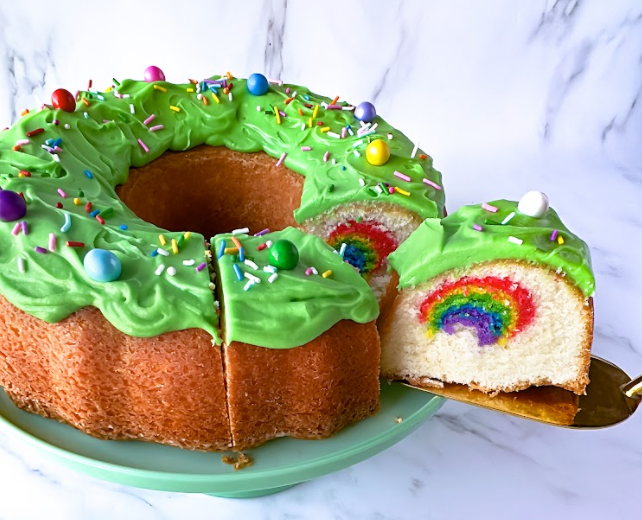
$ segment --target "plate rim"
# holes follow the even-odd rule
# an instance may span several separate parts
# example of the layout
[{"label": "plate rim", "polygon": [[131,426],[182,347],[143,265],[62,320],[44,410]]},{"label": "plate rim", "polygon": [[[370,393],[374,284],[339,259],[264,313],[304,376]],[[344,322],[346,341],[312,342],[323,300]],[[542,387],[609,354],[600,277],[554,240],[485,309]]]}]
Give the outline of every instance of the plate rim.
[{"label": "plate rim", "polygon": [[[242,483],[248,488],[267,478],[284,479],[294,483],[306,481],[316,476],[306,477],[320,466],[319,457],[299,463],[245,473],[236,471],[228,473],[199,473],[177,472],[138,468],[92,458],[55,445],[25,430],[0,413],[0,424],[15,437],[39,449],[57,462],[63,459],[74,465],[73,470],[83,472],[78,466],[88,466],[110,475],[117,475],[129,479],[144,479],[148,486],[133,484],[125,484],[135,487],[151,489],[166,489],[169,482],[173,483],[175,487],[188,484],[200,486],[232,485],[236,483]],[[422,392],[431,398],[408,417],[398,424],[399,430],[393,443],[386,447],[382,451],[395,444],[404,438],[403,432],[412,433],[413,429],[425,420],[433,416],[448,399],[426,392]],[[340,467],[345,468],[371,457],[375,454],[360,457],[350,452],[353,447],[345,447],[321,458],[323,467],[336,465],[339,461],[352,461]],[[358,454],[368,453],[372,448],[385,442],[389,434],[383,431],[360,444]],[[88,435],[65,423],[61,423],[82,434]],[[124,483],[108,478],[103,478],[111,482]],[[222,452],[214,452],[222,455],[233,450]],[[327,474],[341,468],[337,468],[323,474]],[[131,442],[146,442],[132,439]],[[16,407],[20,412],[29,413]],[[0,391],[6,395],[1,385]]]}]

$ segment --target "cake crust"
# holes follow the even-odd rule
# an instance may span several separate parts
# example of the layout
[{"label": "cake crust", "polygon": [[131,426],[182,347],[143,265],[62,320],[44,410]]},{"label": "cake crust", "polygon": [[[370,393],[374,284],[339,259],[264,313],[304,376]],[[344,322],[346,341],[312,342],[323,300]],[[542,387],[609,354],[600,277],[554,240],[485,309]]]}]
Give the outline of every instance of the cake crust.
[{"label": "cake crust", "polygon": [[234,342],[224,348],[227,387],[232,437],[235,449],[241,450],[256,446],[276,437],[287,436],[302,439],[319,439],[328,437],[350,424],[375,413],[379,407],[379,371],[380,345],[375,323],[358,324],[344,320],[304,346],[290,349],[272,349]]}]

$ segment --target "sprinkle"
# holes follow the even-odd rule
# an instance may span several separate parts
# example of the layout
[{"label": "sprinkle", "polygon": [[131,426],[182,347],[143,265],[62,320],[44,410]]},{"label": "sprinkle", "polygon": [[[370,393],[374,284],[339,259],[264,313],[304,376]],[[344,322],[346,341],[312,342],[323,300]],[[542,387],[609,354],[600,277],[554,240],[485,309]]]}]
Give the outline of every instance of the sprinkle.
[{"label": "sprinkle", "polygon": [[560,234],[557,238],[557,241],[559,245],[560,245],[564,244],[564,240],[562,236]]},{"label": "sprinkle", "polygon": [[80,248],[85,247],[85,244],[83,242],[71,241],[66,241],[66,246],[69,247]]},{"label": "sprinkle", "polygon": [[69,213],[65,213],[65,220],[64,224],[61,228],[60,231],[64,233],[65,233],[70,229],[71,225],[71,217]]},{"label": "sprinkle", "polygon": [[306,268],[305,274],[306,276],[310,276],[312,273],[313,272],[311,267],[307,269]]},{"label": "sprinkle", "polygon": [[143,124],[147,126],[150,122],[154,120],[155,116],[155,114],[151,114],[150,116],[146,118],[143,122]]},{"label": "sprinkle", "polygon": [[226,247],[224,250],[224,254],[230,254],[228,255],[237,254],[239,250],[238,249],[237,247]]},{"label": "sprinkle", "polygon": [[149,130],[151,132],[155,132],[159,130],[161,130],[165,127],[161,124],[150,127]]},{"label": "sprinkle", "polygon": [[503,225],[507,224],[514,217],[516,213],[513,211],[506,217],[505,218],[501,223]]},{"label": "sprinkle", "polygon": [[551,242],[552,241],[555,241],[557,238],[558,234],[558,230],[556,228],[552,233],[550,237]]},{"label": "sprinkle", "polygon": [[217,104],[220,104],[220,101],[218,97],[213,90],[212,92],[211,90],[211,95],[213,99],[214,99]]},{"label": "sprinkle", "polygon": [[35,252],[42,254],[46,254],[47,253],[47,249],[43,248],[39,246],[37,246],[34,248]]},{"label": "sprinkle", "polygon": [[233,264],[233,268],[238,281],[242,281],[243,279],[243,275],[241,270],[237,264]]},{"label": "sprinkle", "polygon": [[178,254],[179,251],[177,241],[176,239],[172,239],[171,242],[171,247],[174,254]]},{"label": "sprinkle", "polygon": [[255,270],[258,270],[258,265],[254,262],[253,261],[246,258],[244,261],[244,264]]},{"label": "sprinkle", "polygon": [[138,142],[139,144],[143,149],[146,153],[149,153],[149,149],[145,143],[140,139],[138,139]]},{"label": "sprinkle", "polygon": [[269,248],[271,248],[273,244],[271,240],[267,240],[266,242],[266,246]]},{"label": "sprinkle", "polygon": [[437,184],[430,180],[431,179],[424,178],[423,181],[425,184],[429,185],[437,190],[441,190],[442,188]]},{"label": "sprinkle", "polygon": [[168,243],[167,242],[166,239],[163,234],[159,234],[158,237],[159,241],[163,247],[164,246]]},{"label": "sprinkle", "polygon": [[341,137],[342,139],[346,137],[347,129],[347,127],[343,127],[341,131],[340,139]]},{"label": "sprinkle", "polygon": [[355,148],[363,144],[365,140],[361,139],[352,144],[352,147]]},{"label": "sprinkle", "polygon": [[167,274],[170,276],[175,276],[176,274],[176,268],[172,266],[171,266],[167,268]]},{"label": "sprinkle", "polygon": [[29,233],[29,228],[27,223],[24,219],[22,222],[21,220],[21,228],[24,235],[28,235]]},{"label": "sprinkle", "polygon": [[56,237],[54,233],[50,233],[49,236],[49,250],[52,252],[54,252],[56,247]]},{"label": "sprinkle", "polygon": [[347,246],[347,244],[346,243],[342,243],[340,247],[339,253],[341,257],[345,257],[344,256]]},{"label": "sprinkle", "polygon": [[328,131],[327,134],[329,136],[338,139],[342,138],[341,137],[340,135],[334,132],[332,132]]},{"label": "sprinkle", "polygon": [[406,196],[410,196],[410,194],[409,192],[398,187],[395,187],[394,190],[402,195]]},{"label": "sprinkle", "polygon": [[265,272],[272,273],[276,273],[278,269],[274,266],[270,265],[267,265],[263,267],[263,271]]},{"label": "sprinkle", "polygon": [[27,131],[25,135],[28,137],[32,137],[39,134],[44,132],[44,128],[38,128],[36,129],[28,132]]},{"label": "sprinkle", "polygon": [[19,222],[17,222],[14,227],[12,231],[12,235],[17,236],[20,231],[21,227],[21,223]]},{"label": "sprinkle", "polygon": [[113,216],[114,212],[113,208],[112,207],[108,207],[100,212],[101,217],[105,219],[107,219],[112,216]]},{"label": "sprinkle", "polygon": [[523,240],[515,237],[513,236],[509,236],[508,239],[508,241],[517,245],[521,245],[523,244]]},{"label": "sprinkle", "polygon": [[246,278],[250,280],[254,283],[261,283],[261,282],[260,278],[256,277],[256,276],[246,272],[244,275]]},{"label": "sprinkle", "polygon": [[130,110],[131,114],[135,114],[135,108],[134,104],[130,104]]},{"label": "sprinkle", "polygon": [[218,260],[219,259],[225,254],[226,242],[225,240],[221,240],[218,251],[217,256]]},{"label": "sprinkle", "polygon": [[96,210],[91,211],[90,216],[95,217],[100,213],[100,210],[96,209]]},{"label": "sprinkle", "polygon": [[303,146],[299,149],[301,149],[301,151],[311,151],[311,147],[309,146]]},{"label": "sprinkle", "polygon": [[153,86],[155,90],[158,90],[163,92],[167,92],[167,89],[164,87],[154,84],[154,86]]},{"label": "sprinkle", "polygon": [[231,239],[234,244],[239,250],[242,249],[242,246],[240,242],[236,236],[232,236]]},{"label": "sprinkle", "polygon": [[25,261],[23,257],[18,257],[17,261],[18,265],[18,269],[20,273],[24,273],[25,271]]},{"label": "sprinkle", "polygon": [[16,146],[22,146],[26,145],[30,143],[30,140],[28,139],[22,139],[24,140],[20,140],[16,141]]},{"label": "sprinkle", "polygon": [[248,291],[254,284],[251,280],[247,282],[244,287],[244,291]]},{"label": "sprinkle", "polygon": [[57,191],[62,198],[67,198],[67,195],[65,191],[59,188]]},{"label": "sprinkle", "polygon": [[364,187],[366,184],[364,179],[363,178],[359,178],[359,182],[362,187]]},{"label": "sprinkle", "polygon": [[481,232],[483,230],[482,226],[478,225],[479,224],[474,224],[473,227],[474,230]]},{"label": "sprinkle", "polygon": [[244,234],[248,234],[249,232],[249,228],[245,227],[246,228],[242,228],[236,229],[232,231],[232,235]]},{"label": "sprinkle", "polygon": [[105,220],[100,215],[96,215],[96,220],[102,225],[104,225],[105,224]]},{"label": "sprinkle", "polygon": [[267,248],[267,245],[268,244],[264,243],[257,246],[257,250],[260,251],[265,250],[263,249]]},{"label": "sprinkle", "polygon": [[423,160],[429,159],[427,155],[422,153],[421,155],[420,153],[418,157]]},{"label": "sprinkle", "polygon": [[286,158],[287,154],[286,152],[283,152],[281,156],[277,162],[276,165],[278,167],[282,165],[284,160]]},{"label": "sprinkle", "polygon": [[261,106],[259,105],[258,104],[256,108],[257,112],[261,112]]},{"label": "sprinkle", "polygon": [[394,171],[394,176],[395,176],[407,182],[411,182],[411,178],[409,176],[398,171]]},{"label": "sprinkle", "polygon": [[88,213],[90,213],[92,208],[92,203],[88,201],[85,206],[85,211]]},{"label": "sprinkle", "polygon": [[196,271],[198,272],[202,271],[206,266],[206,263],[204,262],[203,262],[196,267]]},{"label": "sprinkle", "polygon": [[180,108],[176,106],[171,105],[169,106],[170,110],[171,110],[175,112],[180,112]]},{"label": "sprinkle", "polygon": [[190,238],[191,234],[191,232],[187,231],[189,232],[185,232],[183,236],[187,241]]},{"label": "sprinkle", "polygon": [[314,109],[313,111],[312,118],[315,119],[317,117],[318,113],[319,106],[320,105],[316,104]]},{"label": "sprinkle", "polygon": [[90,171],[86,169],[85,171],[84,169],[84,172],[87,177],[87,178],[92,179],[93,177],[92,173]]},{"label": "sprinkle", "polygon": [[265,228],[264,230],[260,231],[259,232],[254,234],[255,238],[257,236],[261,236],[270,232],[269,228]]},{"label": "sprinkle", "polygon": [[326,162],[328,161],[330,152],[328,151],[326,151],[323,157],[323,161]]},{"label": "sprinkle", "polygon": [[152,257],[156,257],[158,255],[158,251],[156,250],[155,250],[151,252],[150,256]]},{"label": "sprinkle", "polygon": [[357,157],[361,157],[361,155],[358,150],[354,149],[356,150],[353,150],[353,154]]},{"label": "sprinkle", "polygon": [[277,108],[278,107],[274,107],[274,110],[276,118],[276,123],[280,125],[281,123],[281,117],[279,112]]},{"label": "sprinkle", "polygon": [[308,120],[308,124],[309,128],[312,128],[313,124],[312,126],[313,119],[311,116]]},{"label": "sprinkle", "polygon": [[327,278],[332,275],[332,271],[331,270],[327,270],[322,275],[321,274],[322,278]]},{"label": "sprinkle", "polygon": [[123,230],[127,230],[128,228],[129,227],[125,224],[123,224],[119,226],[119,229]]},{"label": "sprinkle", "polygon": [[498,211],[498,208],[494,206],[490,205],[486,203],[482,203],[481,205],[482,209],[484,209],[490,212],[494,213]]},{"label": "sprinkle", "polygon": [[278,275],[277,273],[273,273],[268,279],[268,281],[270,284],[274,282],[278,277]]},{"label": "sprinkle", "polygon": [[160,264],[155,271],[155,274],[158,276],[160,276],[164,270],[165,269],[165,265],[164,264]]},{"label": "sprinkle", "polygon": [[195,260],[193,259],[188,259],[190,260],[185,260],[182,262],[184,266],[193,266],[195,264]]}]

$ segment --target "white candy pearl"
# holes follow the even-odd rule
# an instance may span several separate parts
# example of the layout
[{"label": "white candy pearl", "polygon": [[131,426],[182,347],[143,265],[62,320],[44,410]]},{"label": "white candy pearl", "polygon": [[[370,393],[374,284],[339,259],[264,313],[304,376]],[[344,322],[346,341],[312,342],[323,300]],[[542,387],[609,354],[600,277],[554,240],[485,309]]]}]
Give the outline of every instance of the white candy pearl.
[{"label": "white candy pearl", "polygon": [[525,215],[536,218],[540,218],[544,216],[548,210],[549,204],[548,197],[544,193],[537,191],[528,191],[520,200],[518,206],[518,211]]}]

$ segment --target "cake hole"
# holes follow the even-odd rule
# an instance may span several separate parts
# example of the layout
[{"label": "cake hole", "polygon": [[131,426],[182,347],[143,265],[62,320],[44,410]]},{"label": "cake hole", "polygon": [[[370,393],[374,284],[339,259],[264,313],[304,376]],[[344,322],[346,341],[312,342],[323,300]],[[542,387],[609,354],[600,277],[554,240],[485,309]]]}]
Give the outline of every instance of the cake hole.
[{"label": "cake hole", "polygon": [[300,206],[304,178],[282,166],[276,167],[277,160],[262,152],[248,153],[236,152],[223,147],[212,147],[204,145],[182,152],[167,152],[157,159],[142,167],[130,169],[128,181],[115,189],[121,200],[139,217],[161,228],[174,232],[189,231],[200,233],[208,239],[217,234],[248,226],[253,234],[267,227],[273,231],[296,225],[293,215],[294,210]]}]

